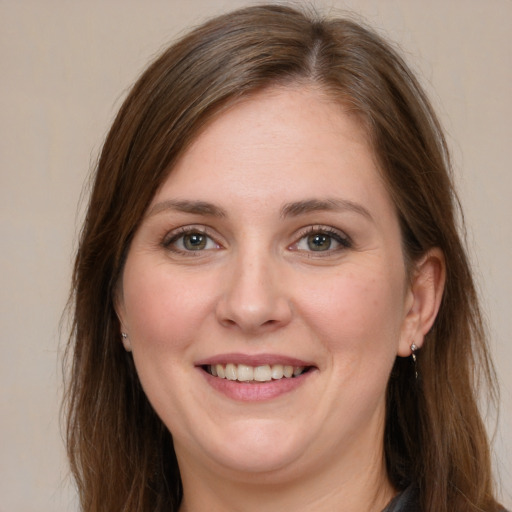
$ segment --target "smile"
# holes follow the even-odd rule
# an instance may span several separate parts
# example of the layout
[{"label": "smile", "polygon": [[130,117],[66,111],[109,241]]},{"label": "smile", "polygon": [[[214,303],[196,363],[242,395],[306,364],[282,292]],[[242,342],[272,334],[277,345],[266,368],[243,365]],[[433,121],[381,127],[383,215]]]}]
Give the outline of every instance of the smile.
[{"label": "smile", "polygon": [[252,366],[244,364],[239,364],[229,363],[227,364],[221,364],[207,365],[203,367],[206,372],[215,377],[232,381],[255,383],[260,383],[292,378],[297,377],[308,371],[311,367],[301,366],[296,366],[279,364]]},{"label": "smile", "polygon": [[244,402],[258,402],[271,400],[301,388],[317,374],[318,366],[311,361],[291,357],[287,355],[269,354],[262,354],[252,355],[237,353],[230,354],[220,354],[196,362],[195,366],[199,369],[205,378],[208,385],[218,392],[232,400]]}]

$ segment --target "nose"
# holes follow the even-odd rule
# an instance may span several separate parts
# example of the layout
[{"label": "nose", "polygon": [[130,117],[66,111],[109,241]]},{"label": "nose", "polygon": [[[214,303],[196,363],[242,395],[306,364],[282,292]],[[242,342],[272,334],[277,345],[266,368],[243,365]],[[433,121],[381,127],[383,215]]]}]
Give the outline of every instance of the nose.
[{"label": "nose", "polygon": [[256,254],[252,251],[252,254],[239,254],[231,267],[226,269],[226,277],[216,309],[218,321],[224,326],[238,329],[249,334],[255,334],[272,331],[288,324],[292,317],[292,310],[291,303],[279,264],[270,254]]}]

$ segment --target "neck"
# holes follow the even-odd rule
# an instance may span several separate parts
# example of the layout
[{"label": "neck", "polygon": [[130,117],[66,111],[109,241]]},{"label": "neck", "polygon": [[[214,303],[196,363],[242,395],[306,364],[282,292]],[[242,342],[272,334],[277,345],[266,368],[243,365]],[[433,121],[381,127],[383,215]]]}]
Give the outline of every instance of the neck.
[{"label": "neck", "polygon": [[386,473],[383,453],[369,454],[367,458],[362,453],[356,463],[348,464],[336,460],[294,478],[273,473],[253,475],[238,474],[229,478],[221,473],[214,473],[197,468],[181,467],[184,493],[184,498],[179,512],[228,512],[242,510],[246,512],[260,512],[264,510],[295,510],[321,512],[332,512],[332,510],[342,510],[346,512],[381,512],[395,493]]}]

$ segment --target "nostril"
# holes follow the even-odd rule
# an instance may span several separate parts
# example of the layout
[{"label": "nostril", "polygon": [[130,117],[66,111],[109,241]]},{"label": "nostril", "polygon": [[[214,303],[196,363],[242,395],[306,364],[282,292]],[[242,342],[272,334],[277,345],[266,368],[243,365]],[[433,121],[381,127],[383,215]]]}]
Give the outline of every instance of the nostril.
[{"label": "nostril", "polygon": [[222,316],[219,320],[222,325],[229,328],[238,327],[248,331],[256,331],[270,329],[279,326],[281,320],[273,319],[273,318],[266,320],[261,321],[261,319],[254,317],[250,315],[243,316],[243,315],[236,317],[234,315],[230,316],[226,315],[223,319]]},{"label": "nostril", "polygon": [[289,303],[270,285],[264,290],[255,287],[254,283],[246,278],[241,278],[236,284],[232,284],[227,293],[222,294],[216,306],[216,315],[220,324],[229,328],[237,327],[243,331],[249,332],[266,331],[287,325],[292,317]]},{"label": "nostril", "polygon": [[226,319],[222,319],[221,322],[224,326],[229,327],[233,327],[237,325],[235,321],[231,319],[227,318]]}]

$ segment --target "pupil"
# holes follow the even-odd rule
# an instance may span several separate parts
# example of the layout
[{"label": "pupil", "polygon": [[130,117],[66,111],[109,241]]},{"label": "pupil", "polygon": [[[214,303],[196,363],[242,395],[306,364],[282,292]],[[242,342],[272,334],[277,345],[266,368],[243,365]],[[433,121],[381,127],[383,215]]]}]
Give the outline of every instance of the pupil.
[{"label": "pupil", "polygon": [[201,234],[196,233],[187,235],[184,239],[184,244],[186,248],[190,250],[194,250],[203,249],[206,245],[206,237]]},{"label": "pupil", "polygon": [[308,239],[308,244],[310,249],[314,251],[325,250],[329,249],[331,244],[331,240],[330,236],[322,234],[311,235]]}]

